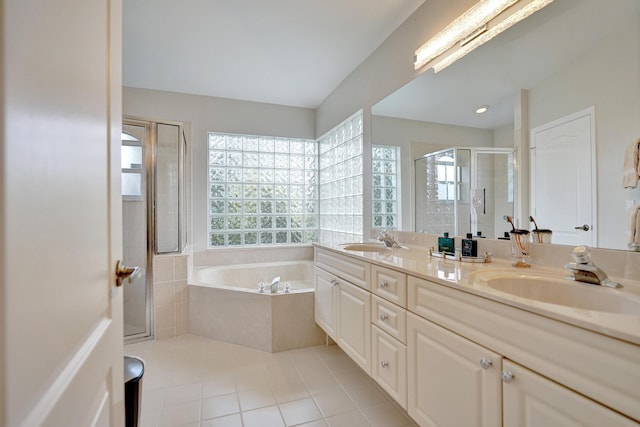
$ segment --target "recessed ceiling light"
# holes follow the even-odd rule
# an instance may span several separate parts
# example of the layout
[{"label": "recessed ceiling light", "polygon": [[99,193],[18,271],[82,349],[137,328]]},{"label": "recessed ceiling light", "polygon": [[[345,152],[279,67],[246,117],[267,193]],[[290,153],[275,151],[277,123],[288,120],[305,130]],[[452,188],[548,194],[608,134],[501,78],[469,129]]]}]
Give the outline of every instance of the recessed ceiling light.
[{"label": "recessed ceiling light", "polygon": [[488,105],[484,105],[479,107],[474,111],[478,114],[481,114],[486,112],[487,110],[488,112],[489,107]]}]

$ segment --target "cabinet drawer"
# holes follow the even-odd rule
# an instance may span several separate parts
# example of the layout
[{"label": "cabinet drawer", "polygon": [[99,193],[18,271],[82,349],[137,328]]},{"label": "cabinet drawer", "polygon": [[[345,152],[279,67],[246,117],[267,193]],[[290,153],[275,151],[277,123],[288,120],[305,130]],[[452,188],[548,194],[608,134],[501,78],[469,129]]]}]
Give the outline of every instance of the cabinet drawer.
[{"label": "cabinet drawer", "polygon": [[405,409],[407,408],[407,372],[406,357],[407,347],[372,324],[372,360],[371,375],[381,387]]},{"label": "cabinet drawer", "polygon": [[406,289],[407,278],[406,274],[379,266],[375,265],[371,265],[372,287],[372,291],[376,294],[402,307],[406,308]]},{"label": "cabinet drawer", "polygon": [[316,265],[348,281],[353,284],[365,289],[371,290],[369,285],[370,277],[370,270],[369,263],[346,256],[339,255],[328,251],[316,248],[315,257]]},{"label": "cabinet drawer", "polygon": [[372,297],[372,323],[374,324],[401,342],[406,343],[406,310],[383,299],[374,295]]}]

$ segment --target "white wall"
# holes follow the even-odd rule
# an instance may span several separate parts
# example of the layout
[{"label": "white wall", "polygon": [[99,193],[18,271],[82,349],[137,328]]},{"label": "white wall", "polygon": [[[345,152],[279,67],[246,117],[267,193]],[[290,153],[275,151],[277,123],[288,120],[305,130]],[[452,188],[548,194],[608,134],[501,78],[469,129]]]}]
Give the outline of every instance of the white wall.
[{"label": "white wall", "polygon": [[[365,128],[369,127],[367,113],[373,105],[421,73],[413,68],[413,58],[415,49],[473,5],[477,0],[428,0],[411,15],[390,37],[344,80],[318,108],[316,121],[317,135],[322,135],[359,109],[364,108]],[[369,142],[365,131],[365,145]]]},{"label": "white wall", "polygon": [[590,52],[531,89],[529,93],[529,117],[531,129],[595,105],[596,113],[596,153],[598,210],[597,233],[599,247],[626,249],[625,232],[626,217],[625,200],[634,200],[640,204],[640,189],[631,190],[622,188],[622,166],[624,151],[629,144],[640,136],[640,22],[636,21],[633,27],[622,27],[620,31],[605,40]]},{"label": "white wall", "polygon": [[207,218],[207,131],[279,136],[315,139],[315,110],[308,109],[227,99],[125,87],[123,91],[123,114],[153,119],[175,120],[190,123],[191,133],[191,197],[192,201],[191,212],[191,233],[189,237],[194,252],[206,250],[208,235]]}]

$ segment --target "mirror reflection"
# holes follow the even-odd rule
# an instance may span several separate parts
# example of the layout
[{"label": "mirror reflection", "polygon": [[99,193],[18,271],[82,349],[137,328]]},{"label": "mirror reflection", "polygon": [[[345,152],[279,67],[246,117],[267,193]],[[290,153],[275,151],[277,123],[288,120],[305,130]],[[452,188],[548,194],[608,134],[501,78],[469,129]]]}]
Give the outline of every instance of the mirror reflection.
[{"label": "mirror reflection", "polygon": [[[575,244],[581,242],[604,248],[628,249],[630,213],[640,201],[640,188],[625,188],[622,184],[624,155],[627,147],[640,137],[640,2],[633,0],[606,2],[595,0],[557,0],[439,73],[428,70],[372,107],[372,144],[400,147],[402,155],[401,204],[406,207],[398,221],[401,229],[415,231],[436,229],[427,213],[428,205],[418,196],[424,173],[413,160],[447,149],[507,148],[513,150],[513,213],[518,227],[530,229],[529,216],[534,216],[540,227],[554,229],[553,243]],[[494,238],[500,236],[501,228],[474,224],[471,215],[466,215],[470,229]],[[571,123],[587,115],[583,131],[564,132]],[[545,150],[545,143],[563,140],[563,150]],[[492,224],[502,226],[503,208],[492,213]],[[470,187],[464,196],[462,190],[457,198],[478,196]],[[584,165],[590,166],[577,179],[575,169]],[[474,111],[485,104],[489,109],[480,115]],[[574,146],[575,137],[587,142],[584,146]],[[577,185],[589,183],[587,190]],[[583,202],[587,193],[592,201]],[[559,128],[557,135],[548,135]],[[461,226],[456,234],[463,235]]]},{"label": "mirror reflection", "polygon": [[458,236],[465,236],[470,233],[476,236],[501,237],[511,229],[505,222],[499,219],[506,215],[513,216],[514,204],[513,171],[513,149],[507,149],[464,147],[454,147],[425,155],[415,160],[415,212],[416,230],[436,234],[451,233]]}]

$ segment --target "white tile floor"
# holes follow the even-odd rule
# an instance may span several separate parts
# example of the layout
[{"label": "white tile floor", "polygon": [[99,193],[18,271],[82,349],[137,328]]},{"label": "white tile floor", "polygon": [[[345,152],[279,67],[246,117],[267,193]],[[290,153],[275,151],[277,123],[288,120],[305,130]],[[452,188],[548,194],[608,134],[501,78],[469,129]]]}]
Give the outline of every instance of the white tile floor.
[{"label": "white tile floor", "polygon": [[216,427],[269,427],[292,426],[323,427],[403,427],[415,425],[403,410],[336,346],[321,346],[272,354],[193,335],[182,335],[175,338],[125,345],[125,354],[139,356],[145,360],[142,403],[141,427],[201,426]]}]

